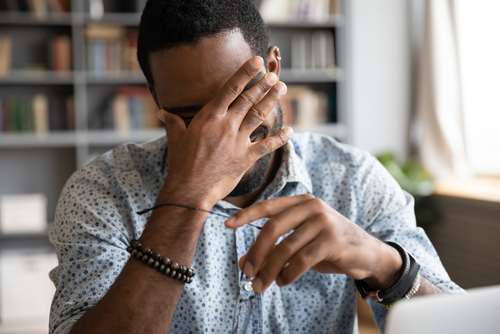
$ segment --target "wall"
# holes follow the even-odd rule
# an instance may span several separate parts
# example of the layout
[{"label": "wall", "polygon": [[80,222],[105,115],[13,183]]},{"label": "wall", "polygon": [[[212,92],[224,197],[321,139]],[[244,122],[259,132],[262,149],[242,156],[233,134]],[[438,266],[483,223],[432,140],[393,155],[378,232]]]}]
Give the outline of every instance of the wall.
[{"label": "wall", "polygon": [[348,39],[350,44],[347,58],[351,81],[348,84],[348,101],[352,127],[350,135],[350,140],[352,144],[373,154],[388,150],[395,152],[399,160],[407,158],[408,127],[411,105],[412,78],[411,67],[411,43],[410,0],[347,0],[350,28]]}]

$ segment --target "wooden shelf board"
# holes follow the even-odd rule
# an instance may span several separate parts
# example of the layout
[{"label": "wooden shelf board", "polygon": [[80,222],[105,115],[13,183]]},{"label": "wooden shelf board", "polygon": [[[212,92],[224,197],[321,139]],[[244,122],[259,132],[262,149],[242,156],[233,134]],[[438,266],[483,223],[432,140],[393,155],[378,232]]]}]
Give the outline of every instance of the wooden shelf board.
[{"label": "wooden shelf board", "polygon": [[68,26],[72,24],[72,14],[68,13],[49,13],[44,17],[38,18],[31,13],[17,12],[9,12],[5,13],[0,13],[0,24],[11,25],[57,25]]},{"label": "wooden shelf board", "polygon": [[491,202],[496,202],[500,203],[500,177],[495,177],[479,176],[474,178],[454,179],[441,179],[435,181],[435,186],[436,188],[435,193],[439,195],[479,200]]}]

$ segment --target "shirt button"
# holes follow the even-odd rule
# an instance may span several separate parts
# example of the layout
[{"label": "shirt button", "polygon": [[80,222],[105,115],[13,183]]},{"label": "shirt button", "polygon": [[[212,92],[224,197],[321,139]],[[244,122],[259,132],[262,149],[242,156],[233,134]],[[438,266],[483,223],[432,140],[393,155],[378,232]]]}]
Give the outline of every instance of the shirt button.
[{"label": "shirt button", "polygon": [[253,290],[252,284],[251,280],[250,282],[245,283],[243,288],[244,288],[245,291],[249,292]]}]

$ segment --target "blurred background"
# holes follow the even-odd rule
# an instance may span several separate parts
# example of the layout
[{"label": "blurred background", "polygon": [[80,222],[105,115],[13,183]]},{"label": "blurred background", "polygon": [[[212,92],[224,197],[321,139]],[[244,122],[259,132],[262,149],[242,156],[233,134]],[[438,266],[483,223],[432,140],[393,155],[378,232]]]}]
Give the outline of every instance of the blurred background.
[{"label": "blurred background", "polygon": [[[403,188],[415,196],[418,225],[425,229],[453,280],[465,289],[500,284],[500,101],[497,97],[500,90],[500,45],[496,42],[500,34],[500,2],[493,0],[255,0],[270,30],[271,44],[279,46],[282,56],[282,79],[290,89],[282,104],[286,124],[291,124],[297,132],[310,131],[323,133],[376,155]],[[0,333],[47,333],[48,315],[54,288],[47,273],[58,264],[48,236],[60,191],[71,174],[98,155],[124,142],[142,142],[159,137],[164,133],[155,116],[156,108],[145,86],[145,79],[136,60],[137,27],[145,0],[0,0]],[[360,333],[378,333],[364,302],[359,302]]]}]

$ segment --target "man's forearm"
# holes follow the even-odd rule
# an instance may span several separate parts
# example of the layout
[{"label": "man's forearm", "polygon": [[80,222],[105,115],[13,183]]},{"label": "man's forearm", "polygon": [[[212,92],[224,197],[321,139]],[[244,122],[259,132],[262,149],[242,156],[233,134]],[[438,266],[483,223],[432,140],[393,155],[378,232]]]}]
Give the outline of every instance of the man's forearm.
[{"label": "man's forearm", "polygon": [[[153,269],[136,259],[131,257],[118,277],[105,296],[76,323],[71,330],[70,334],[83,333],[164,333],[168,332],[178,302],[183,290],[184,284]],[[162,255],[187,267],[191,266],[195,254],[200,232],[207,214],[202,212],[175,207],[165,207],[154,211],[140,239],[143,245]]]},{"label": "man's forearm", "polygon": [[421,283],[419,289],[415,295],[415,297],[418,296],[432,295],[439,294],[443,294],[444,292],[424,277],[422,275],[421,279]]}]

